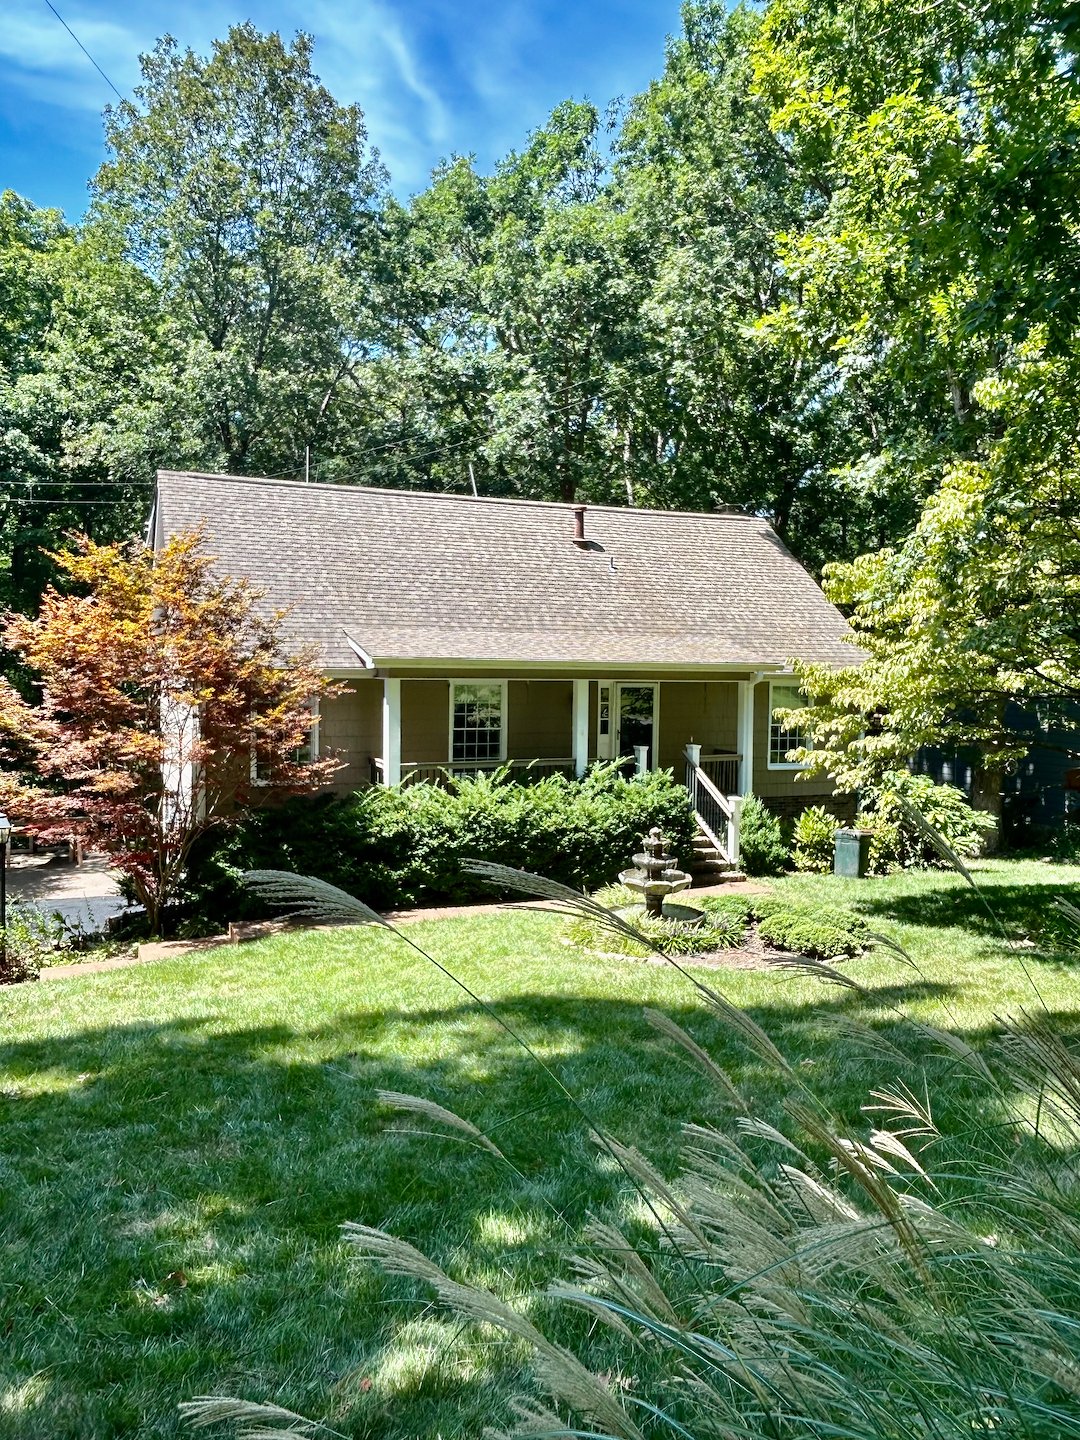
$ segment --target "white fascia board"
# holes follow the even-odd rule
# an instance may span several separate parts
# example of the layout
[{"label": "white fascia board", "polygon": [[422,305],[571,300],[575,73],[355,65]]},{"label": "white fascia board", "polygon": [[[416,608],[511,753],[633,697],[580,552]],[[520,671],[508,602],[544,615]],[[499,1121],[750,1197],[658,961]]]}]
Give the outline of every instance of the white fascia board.
[{"label": "white fascia board", "polygon": [[375,662],[373,658],[348,632],[343,629],[342,633],[348,646],[359,659],[366,670],[375,670]]},{"label": "white fascia board", "polygon": [[481,669],[507,673],[522,671],[550,673],[554,679],[573,673],[594,676],[600,669],[606,674],[653,672],[691,678],[720,673],[736,675],[747,672],[759,672],[761,676],[791,674],[790,670],[778,662],[755,661],[741,662],[683,663],[636,661],[538,661],[467,657],[441,658],[390,657],[375,655],[372,662],[380,672],[401,669],[419,669],[441,672],[460,678],[459,671]]}]

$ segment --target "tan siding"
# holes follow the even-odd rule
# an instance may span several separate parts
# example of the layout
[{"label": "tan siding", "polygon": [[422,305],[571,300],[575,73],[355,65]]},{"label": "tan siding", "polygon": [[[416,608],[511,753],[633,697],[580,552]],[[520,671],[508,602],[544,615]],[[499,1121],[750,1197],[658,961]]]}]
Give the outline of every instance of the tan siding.
[{"label": "tan siding", "polygon": [[754,720],[754,739],[755,753],[753,791],[763,799],[783,799],[792,802],[804,801],[806,805],[820,803],[822,796],[832,796],[835,787],[827,777],[822,776],[806,779],[800,770],[773,770],[768,767],[768,756],[770,717],[769,708],[769,683],[763,682],[756,686]]},{"label": "tan siding", "polygon": [[661,768],[674,768],[680,775],[685,745],[691,740],[702,745],[703,752],[735,753],[736,743],[737,689],[736,684],[717,682],[669,683],[660,685],[659,708],[659,750],[658,763]]},{"label": "tan siding", "polygon": [[573,687],[571,681],[511,681],[507,688],[507,755],[508,759],[562,758],[570,756],[572,751],[572,719]]},{"label": "tan siding", "polygon": [[403,762],[446,762],[449,757],[449,682],[445,680],[403,680],[401,686],[401,758]]},{"label": "tan siding", "polygon": [[347,792],[369,783],[371,758],[380,754],[381,744],[383,685],[377,680],[359,680],[352,683],[352,693],[323,700],[320,705],[319,741],[321,754],[336,751],[348,764],[333,776],[330,785],[336,791]]}]

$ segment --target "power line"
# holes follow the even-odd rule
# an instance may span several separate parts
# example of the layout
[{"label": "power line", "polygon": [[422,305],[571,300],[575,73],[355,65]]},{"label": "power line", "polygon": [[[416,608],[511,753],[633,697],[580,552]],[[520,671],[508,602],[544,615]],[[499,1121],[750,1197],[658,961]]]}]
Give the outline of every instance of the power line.
[{"label": "power line", "polygon": [[[148,480],[123,480],[119,479],[103,480],[54,480],[16,479],[5,483],[9,486],[20,486],[27,489],[72,488],[77,489],[109,487],[134,488],[152,486],[155,482]],[[0,494],[4,488],[0,486]]]},{"label": "power line", "polygon": [[[439,445],[425,451],[409,451],[409,440],[392,441],[354,453],[350,458],[354,460],[364,460],[379,455],[385,455],[388,461],[419,462],[426,460],[437,460],[458,452],[483,445],[490,436],[472,436],[456,443]],[[635,399],[636,384],[629,379],[621,385],[614,384],[599,377],[587,377],[557,391],[540,397],[547,409],[558,411],[559,404],[569,401],[571,397],[593,391],[592,400],[601,404],[610,398]],[[336,477],[332,483],[339,483],[369,473],[367,469],[355,469]],[[300,466],[295,466],[289,471],[256,477],[269,480],[291,478]],[[662,375],[644,376],[645,380],[658,380],[666,384],[666,377]],[[706,352],[710,355],[723,353],[717,349]]]},{"label": "power line", "polygon": [[[66,499],[61,497],[40,499],[13,495],[0,495],[0,503],[9,503],[20,506],[37,505],[48,506],[55,510],[60,510],[74,506],[107,506],[115,509],[119,502],[113,499],[100,498],[88,500]],[[144,502],[150,497],[140,497],[140,501]]]},{"label": "power line", "polygon": [[74,41],[85,56],[106,82],[120,101],[124,102],[124,96],[71,28],[56,9],[51,0],[44,0],[44,2]]}]

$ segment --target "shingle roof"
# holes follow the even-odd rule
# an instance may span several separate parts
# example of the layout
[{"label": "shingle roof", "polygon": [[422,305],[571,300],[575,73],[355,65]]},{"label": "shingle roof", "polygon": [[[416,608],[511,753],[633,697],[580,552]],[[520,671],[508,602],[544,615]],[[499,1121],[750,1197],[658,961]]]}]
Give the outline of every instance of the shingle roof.
[{"label": "shingle roof", "polygon": [[360,662],[349,638],[379,664],[405,660],[564,663],[606,665],[784,666],[793,658],[841,665],[860,657],[844,639],[846,623],[764,520],[752,517],[589,506],[584,520],[589,549],[575,547],[570,505],[165,471],[159,473],[154,525],[159,538],[202,524],[221,570],[265,588],[269,604],[292,607],[285,627],[291,641],[318,644],[327,669],[357,668]]}]

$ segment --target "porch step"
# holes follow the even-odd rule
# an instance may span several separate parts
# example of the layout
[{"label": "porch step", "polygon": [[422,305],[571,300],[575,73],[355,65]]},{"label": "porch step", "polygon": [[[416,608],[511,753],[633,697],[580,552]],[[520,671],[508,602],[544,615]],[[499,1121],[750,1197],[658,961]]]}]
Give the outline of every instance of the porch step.
[{"label": "porch step", "polygon": [[736,864],[725,857],[715,846],[712,840],[699,829],[692,842],[692,852],[685,867],[694,878],[695,883],[706,884],[715,883],[721,880],[743,878]]},{"label": "porch step", "polygon": [[718,868],[692,868],[690,872],[692,876],[691,889],[709,887],[724,883],[742,881],[746,879],[746,875],[735,866],[726,865]]},{"label": "porch step", "polygon": [[736,864],[726,859],[718,857],[703,860],[693,861],[688,864],[686,869],[692,875],[712,874],[710,875],[730,874],[736,872],[738,868]]}]

